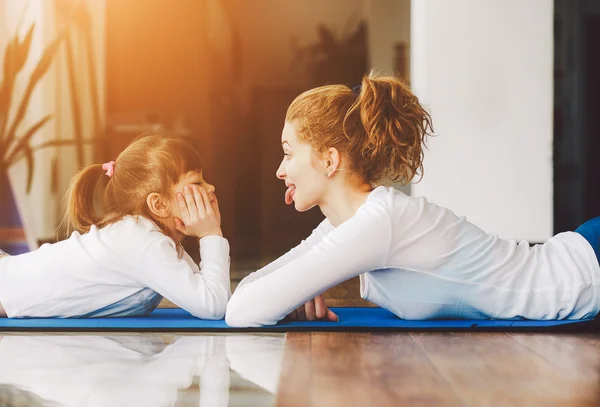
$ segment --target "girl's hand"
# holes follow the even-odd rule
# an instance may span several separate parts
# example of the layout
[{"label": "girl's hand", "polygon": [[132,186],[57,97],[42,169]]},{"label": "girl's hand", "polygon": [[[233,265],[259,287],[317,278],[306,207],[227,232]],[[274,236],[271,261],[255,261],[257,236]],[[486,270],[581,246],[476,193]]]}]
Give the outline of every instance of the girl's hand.
[{"label": "girl's hand", "polygon": [[213,196],[213,200],[211,201],[210,202],[212,208],[217,218],[220,227],[221,223],[221,217],[220,210],[218,205],[218,201],[216,196],[213,192],[212,198]]},{"label": "girl's hand", "polygon": [[211,204],[207,190],[197,185],[186,185],[184,188],[184,193],[177,193],[177,199],[182,219],[175,218],[175,226],[178,231],[188,236],[194,236],[200,239],[210,235],[217,235],[222,236],[222,232],[220,226],[220,215],[216,201]]},{"label": "girl's hand", "polygon": [[326,306],[322,295],[317,295],[316,297],[290,313],[285,319],[288,320],[306,320],[310,321],[319,320],[323,320],[333,322],[339,322],[339,317]]}]

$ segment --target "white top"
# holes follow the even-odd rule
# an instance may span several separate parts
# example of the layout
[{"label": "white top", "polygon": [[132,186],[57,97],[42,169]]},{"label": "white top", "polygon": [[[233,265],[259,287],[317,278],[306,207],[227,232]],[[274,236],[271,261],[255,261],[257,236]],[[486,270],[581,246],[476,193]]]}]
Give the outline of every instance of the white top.
[{"label": "white top", "polygon": [[532,247],[525,241],[504,240],[485,232],[449,210],[428,202],[425,198],[408,196],[397,190],[380,186],[371,192],[354,216],[335,229],[328,220],[323,221],[305,241],[272,263],[242,280],[227,306],[226,322],[232,326],[258,326],[275,324],[293,310],[318,294],[352,277],[360,275],[362,297],[392,312],[401,318],[415,320],[439,318],[498,319],[577,319],[595,316],[600,309],[598,290],[600,268],[592,247],[580,234],[573,232],[560,233],[543,244]]},{"label": "white top", "polygon": [[151,289],[197,317],[204,319],[222,319],[230,296],[229,251],[228,241],[220,236],[208,236],[200,239],[200,252],[202,260],[199,267],[183,249],[180,256],[173,240],[162,233],[154,223],[146,218],[128,216],[120,221],[101,229],[94,226],[85,234],[73,233],[69,239],[53,244],[45,244],[37,250],[21,255],[0,258],[0,301],[9,317],[75,317],[84,315],[122,300],[146,288]]}]

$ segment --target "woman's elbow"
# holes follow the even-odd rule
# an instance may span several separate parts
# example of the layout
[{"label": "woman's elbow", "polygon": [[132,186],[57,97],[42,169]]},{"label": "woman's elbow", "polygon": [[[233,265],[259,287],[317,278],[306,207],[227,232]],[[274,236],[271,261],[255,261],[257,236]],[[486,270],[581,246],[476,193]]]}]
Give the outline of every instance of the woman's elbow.
[{"label": "woman's elbow", "polygon": [[244,319],[242,314],[237,310],[235,306],[232,306],[231,300],[227,307],[225,315],[225,321],[228,326],[235,327],[247,327],[246,322]]},{"label": "woman's elbow", "polygon": [[255,327],[262,326],[251,319],[247,309],[238,305],[234,298],[233,300],[234,301],[230,300],[227,306],[225,317],[225,321],[228,326],[235,327],[243,328],[248,327]]}]

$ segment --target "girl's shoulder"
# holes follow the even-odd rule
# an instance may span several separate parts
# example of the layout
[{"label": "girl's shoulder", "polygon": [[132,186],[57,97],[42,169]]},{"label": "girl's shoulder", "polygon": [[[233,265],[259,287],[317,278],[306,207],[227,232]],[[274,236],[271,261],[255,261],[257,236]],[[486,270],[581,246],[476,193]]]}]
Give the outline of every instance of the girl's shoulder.
[{"label": "girl's shoulder", "polygon": [[120,220],[101,229],[98,233],[119,241],[127,241],[136,242],[149,241],[159,239],[165,236],[157,225],[151,220],[145,217],[128,215]]},{"label": "girl's shoulder", "polygon": [[123,230],[127,229],[130,230],[135,230],[143,233],[156,231],[160,232],[160,228],[151,220],[143,216],[139,215],[127,215],[115,223],[106,226],[104,229]]},{"label": "girl's shoulder", "polygon": [[155,252],[164,252],[171,256],[177,256],[179,252],[178,248],[173,239],[163,233],[157,225],[151,220],[142,216],[127,216],[120,220],[99,230],[98,237],[104,244],[111,247],[116,251],[126,253],[130,257],[148,260],[148,255],[153,253],[163,255]]}]

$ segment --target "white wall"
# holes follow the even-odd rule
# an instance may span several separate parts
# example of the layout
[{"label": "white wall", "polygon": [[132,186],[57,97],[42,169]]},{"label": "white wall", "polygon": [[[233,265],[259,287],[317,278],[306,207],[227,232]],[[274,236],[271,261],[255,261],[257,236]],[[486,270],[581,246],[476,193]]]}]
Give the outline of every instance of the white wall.
[{"label": "white wall", "polygon": [[543,241],[552,235],[552,157],[553,45],[553,0],[413,0],[411,12],[411,76],[413,89],[432,114],[437,137],[430,140],[430,148],[425,154],[425,176],[420,183],[412,185],[413,196],[423,195],[438,204],[449,208],[486,230],[502,237]]}]

